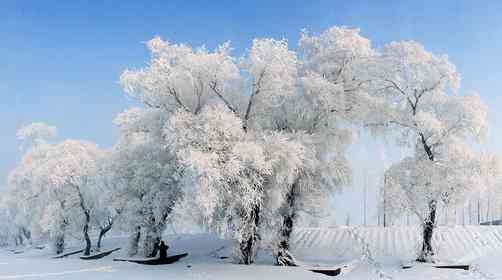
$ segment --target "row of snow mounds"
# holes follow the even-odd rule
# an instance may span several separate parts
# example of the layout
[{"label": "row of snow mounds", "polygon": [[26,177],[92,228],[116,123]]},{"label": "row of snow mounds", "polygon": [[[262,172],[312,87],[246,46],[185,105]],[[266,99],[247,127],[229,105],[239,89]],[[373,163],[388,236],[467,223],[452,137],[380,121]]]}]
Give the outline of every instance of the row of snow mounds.
[{"label": "row of snow mounds", "polygon": [[[421,245],[421,238],[422,229],[417,226],[400,226],[398,227],[347,227],[325,228],[300,228],[293,233],[291,243],[293,252],[298,259],[309,262],[321,263],[346,262],[360,257],[363,253],[363,246],[367,244],[373,258],[378,259],[392,257],[404,260],[411,260],[415,258]],[[469,262],[475,259],[493,252],[502,252],[502,226],[440,226],[435,229],[433,236],[433,246],[438,260],[446,262]]]}]

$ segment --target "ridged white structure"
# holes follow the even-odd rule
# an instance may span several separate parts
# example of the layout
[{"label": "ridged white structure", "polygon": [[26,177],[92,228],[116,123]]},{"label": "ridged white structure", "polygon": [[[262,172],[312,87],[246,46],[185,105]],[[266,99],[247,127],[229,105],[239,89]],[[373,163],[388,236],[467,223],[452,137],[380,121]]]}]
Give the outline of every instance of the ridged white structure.
[{"label": "ridged white structure", "polygon": [[[417,227],[347,227],[325,228],[302,228],[295,231],[292,237],[292,252],[301,260],[320,263],[338,261],[348,261],[356,259],[362,256],[365,243],[366,243],[373,258],[378,259],[384,259],[390,257],[405,261],[412,260],[416,257],[421,241],[421,229]],[[493,252],[502,252],[502,226],[442,226],[436,228],[433,237],[433,244],[437,259],[447,262],[468,262],[477,258]]]}]

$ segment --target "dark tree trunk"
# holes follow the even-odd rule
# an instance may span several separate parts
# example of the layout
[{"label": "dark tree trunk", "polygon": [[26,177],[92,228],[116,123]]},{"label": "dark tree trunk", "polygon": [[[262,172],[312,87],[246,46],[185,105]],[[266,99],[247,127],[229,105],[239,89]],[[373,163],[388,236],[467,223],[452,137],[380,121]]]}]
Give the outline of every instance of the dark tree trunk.
[{"label": "dark tree trunk", "polygon": [[[436,219],[437,201],[431,200],[428,204],[428,215],[425,221],[423,221],[423,235],[422,248],[419,256],[416,261],[423,262],[433,262],[434,251],[432,247],[432,238]],[[419,133],[421,143],[428,158],[431,162],[435,162],[435,157],[431,146],[427,143],[426,138],[423,133]]]},{"label": "dark tree trunk", "polygon": [[436,214],[436,201],[433,200],[429,202],[429,213],[427,218],[423,224],[423,239],[421,252],[417,260],[417,261],[422,262],[433,262],[434,251],[432,247],[432,241],[433,231],[435,226]]},{"label": "dark tree trunk", "polygon": [[88,256],[90,255],[91,245],[91,240],[88,233],[89,229],[90,218],[90,214],[88,210],[86,210],[84,211],[85,217],[85,223],[83,229],[84,238],[86,243],[86,246],[84,250],[84,256]]},{"label": "dark tree trunk", "polygon": [[18,231],[18,233],[15,239],[16,239],[16,245],[24,245],[26,240],[29,244],[31,240],[31,232],[27,229],[24,227],[20,227]]},{"label": "dark tree trunk", "polygon": [[255,205],[252,211],[252,215],[251,215],[249,223],[251,227],[249,235],[246,240],[243,240],[240,244],[240,252],[241,256],[240,263],[248,265],[254,263],[256,255],[258,242],[260,238],[258,232],[259,228],[260,216],[260,205]]},{"label": "dark tree trunk", "polygon": [[100,230],[98,239],[97,244],[97,249],[100,250],[101,248],[102,240],[108,231],[110,231],[113,225],[112,221],[111,223],[110,221],[106,226],[101,228]]},{"label": "dark tree trunk", "polygon": [[147,228],[145,232],[143,233],[145,234],[144,239],[142,243],[142,253],[144,257],[151,258],[156,256],[158,252],[158,242],[159,244],[161,238],[160,236],[160,232],[154,227],[152,228]]},{"label": "dark tree trunk", "polygon": [[75,185],[73,185],[79,197],[79,201],[80,207],[84,214],[85,218],[84,226],[83,227],[83,231],[84,239],[86,243],[86,246],[84,250],[84,256],[86,256],[90,255],[91,246],[92,246],[90,237],[89,236],[90,213],[85,204],[85,201],[79,186]]},{"label": "dark tree trunk", "polygon": [[154,242],[153,248],[151,253],[150,253],[149,257],[156,257],[159,251],[159,244],[161,240],[161,238],[162,237],[159,236],[155,237],[153,242]]},{"label": "dark tree trunk", "polygon": [[65,246],[65,238],[63,233],[59,234],[55,237],[55,252],[56,254],[60,254],[63,253]]},{"label": "dark tree trunk", "polygon": [[297,181],[291,187],[287,195],[283,211],[283,222],[280,231],[280,236],[277,249],[276,256],[276,264],[283,266],[296,266],[296,262],[293,256],[289,251],[290,247],[290,239],[293,229],[296,218],[295,203],[297,188]]},{"label": "dark tree trunk", "polygon": [[161,240],[162,234],[166,226],[166,220],[170,212],[168,209],[159,222],[156,219],[152,218],[151,223],[145,230],[145,238],[143,242],[143,256],[151,258],[157,256],[159,247],[158,247]]},{"label": "dark tree trunk", "polygon": [[146,229],[145,238],[143,245],[143,252],[145,257],[149,257],[151,258],[156,257],[159,251],[159,245],[162,238],[162,234],[166,227],[167,219],[172,211],[174,206],[174,202],[172,205],[168,205],[164,210],[163,215],[158,219],[152,218],[150,222],[151,222]]},{"label": "dark tree trunk", "polygon": [[135,232],[130,236],[128,254],[130,255],[128,256],[133,256],[137,254],[138,252],[138,247],[141,236],[141,227],[137,226],[135,229]]},{"label": "dark tree trunk", "polygon": [[22,234],[20,233],[22,232],[19,232],[16,238],[17,239],[16,244],[16,246],[20,246],[19,245],[21,246],[24,245],[24,239]]},{"label": "dark tree trunk", "polygon": [[26,229],[28,228],[22,227],[22,229],[21,229],[23,233],[23,235],[24,235],[26,239],[31,239],[31,234],[30,230]]}]

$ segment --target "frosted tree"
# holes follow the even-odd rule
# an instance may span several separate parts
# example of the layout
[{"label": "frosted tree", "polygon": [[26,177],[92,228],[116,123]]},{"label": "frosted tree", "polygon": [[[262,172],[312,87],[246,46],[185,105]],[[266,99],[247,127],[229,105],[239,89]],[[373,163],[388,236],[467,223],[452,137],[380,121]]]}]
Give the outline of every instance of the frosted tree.
[{"label": "frosted tree", "polygon": [[0,219],[2,226],[0,229],[0,246],[12,245],[21,246],[26,245],[32,242],[31,230],[30,229],[30,221],[28,221],[18,204],[15,197],[8,193],[4,193],[0,201]]},{"label": "frosted tree", "polygon": [[18,130],[17,135],[18,139],[22,141],[22,144],[26,149],[19,165],[9,173],[7,194],[4,200],[4,205],[10,216],[12,221],[22,221],[24,234],[26,236],[40,236],[42,231],[38,222],[41,218],[42,210],[44,204],[39,202],[46,198],[42,188],[36,184],[35,175],[39,167],[46,161],[48,152],[52,147],[48,141],[56,135],[57,131],[55,127],[42,123],[33,123],[23,127]]},{"label": "frosted tree", "polygon": [[295,265],[294,259],[289,252],[289,239],[299,212],[306,212],[315,215],[328,207],[330,194],[341,186],[351,184],[351,171],[345,156],[346,150],[352,139],[352,134],[346,124],[358,123],[365,98],[364,91],[367,75],[365,68],[368,60],[374,53],[368,40],[359,35],[359,30],[342,27],[333,27],[316,36],[309,35],[306,31],[302,34],[299,45],[302,60],[298,68],[299,78],[296,82],[296,92],[269,116],[267,121],[272,123],[270,129],[287,133],[302,144],[308,155],[302,162],[293,182],[283,188],[283,201],[280,209],[282,224],[276,248],[276,262],[282,265]]},{"label": "frosted tree", "polygon": [[[477,186],[469,196],[470,197],[477,197],[478,199],[486,201],[486,212],[485,221],[493,221],[493,215],[501,201],[501,191],[500,187],[502,182],[502,160],[499,155],[485,151],[478,155],[480,163],[480,181]],[[478,210],[478,217],[480,217],[482,213],[479,213],[481,206]]]},{"label": "frosted tree", "polygon": [[47,200],[42,202],[45,204],[44,215],[41,221],[42,227],[48,230],[54,238],[55,241],[56,253],[60,253],[64,248],[64,236],[68,227],[81,228],[83,237],[86,245],[84,251],[84,255],[89,255],[91,248],[91,240],[89,235],[93,205],[92,195],[93,189],[93,178],[96,169],[96,165],[99,155],[99,151],[95,144],[87,142],[72,140],[68,140],[56,145],[48,151],[45,162],[37,168],[36,177],[36,183],[45,189]]},{"label": "frosted tree", "polygon": [[[273,176],[269,180],[274,186],[267,196],[265,208],[269,212],[264,216],[272,230],[264,230],[278,233],[272,238],[276,263],[280,265],[296,265],[295,261],[289,250],[289,240],[299,215],[305,214],[319,218],[329,207],[331,194],[342,186],[350,184],[351,178],[351,171],[345,156],[346,150],[352,140],[352,134],[347,124],[359,123],[366,98],[364,88],[367,82],[367,61],[374,53],[368,40],[360,36],[358,30],[341,27],[333,27],[317,36],[312,36],[305,32],[301,36],[299,47],[299,58],[289,50],[290,58],[284,60],[291,66],[281,68],[289,70],[289,79],[280,78],[271,81],[276,84],[289,81],[283,88],[288,89],[287,94],[283,94],[271,100],[262,97],[262,104],[258,103],[254,108],[256,113],[250,121],[263,133],[280,132],[289,141],[280,145],[286,149],[275,147],[274,150],[284,153],[280,156],[290,164],[279,161],[274,170]],[[282,178],[287,174],[288,180],[275,181],[275,177]],[[280,104],[272,100],[281,100]],[[289,57],[285,53],[281,57]]]},{"label": "frosted tree", "polygon": [[112,228],[122,212],[120,207],[115,207],[114,200],[116,194],[113,182],[112,170],[110,167],[113,165],[110,163],[112,152],[111,150],[101,150],[96,165],[95,171],[92,177],[92,192],[89,193],[89,197],[93,204],[91,219],[91,227],[97,231],[96,249],[99,251],[101,248],[103,239],[108,232],[112,230]]},{"label": "frosted tree", "polygon": [[65,246],[65,235],[69,230],[80,231],[86,243],[84,254],[90,254],[91,244],[89,234],[92,212],[94,208],[92,198],[94,174],[97,160],[100,153],[95,145],[87,142],[72,140],[67,140],[59,144],[50,144],[44,139],[55,134],[55,128],[39,123],[35,123],[19,130],[18,135],[21,140],[29,140],[33,145],[25,153],[19,166],[9,174],[9,195],[18,201],[17,210],[18,216],[22,216],[31,230],[39,234],[49,233],[53,242],[56,253],[61,253]]},{"label": "frosted tree", "polygon": [[[414,211],[422,222],[423,230],[423,245],[418,261],[430,261],[434,253],[431,244],[431,240],[436,220],[437,205],[440,199],[465,193],[467,185],[466,180],[478,169],[470,167],[472,155],[467,141],[481,139],[485,133],[487,109],[476,94],[461,95],[456,93],[459,87],[459,77],[454,67],[445,56],[437,56],[428,52],[417,42],[395,42],[387,45],[370,64],[376,65],[367,69],[379,69],[372,73],[371,94],[376,109],[367,123],[372,128],[381,128],[398,131],[398,143],[413,148],[414,154],[391,168],[392,180],[387,180],[388,184],[397,184],[406,189],[410,197],[407,202],[413,204],[418,203],[411,208],[421,208]],[[456,174],[455,168],[464,171],[464,176],[451,176],[447,174]],[[425,204],[427,211],[422,211]]]},{"label": "frosted tree", "polygon": [[[152,54],[152,60],[148,68],[138,71],[126,71],[121,78],[127,92],[143,101],[147,107],[162,111],[164,120],[170,117],[173,113],[180,114],[187,114],[187,116],[198,116],[205,106],[214,102],[223,102],[233,114],[237,114],[239,100],[240,96],[233,96],[232,90],[243,86],[240,82],[239,69],[228,54],[228,45],[224,45],[212,53],[202,48],[196,50],[184,45],[173,45],[156,38],[148,43]],[[169,130],[164,130],[165,140],[169,141]],[[241,124],[239,129],[244,130],[245,124]],[[181,164],[186,159],[178,158]],[[170,145],[164,140],[163,145]],[[156,129],[157,133],[162,131]]]},{"label": "frosted tree", "polygon": [[[289,50],[286,40],[256,39],[250,49],[238,62],[229,55],[229,44],[224,44],[211,53],[204,48],[194,49],[182,44],[171,44],[156,38],[148,43],[152,56],[149,66],[137,71],[126,71],[121,78],[126,92],[142,101],[150,109],[162,111],[161,122],[170,121],[164,130],[164,145],[177,142],[177,160],[188,168],[197,188],[195,192],[201,196],[199,203],[205,221],[213,228],[226,228],[237,221],[241,227],[229,227],[238,243],[238,260],[242,263],[252,263],[260,240],[275,243],[278,264],[295,264],[288,251],[289,239],[298,210],[312,211],[320,209],[321,202],[334,188],[348,182],[350,178],[349,169],[343,156],[345,147],[350,141],[350,135],[347,130],[336,128],[335,117],[346,111],[344,106],[337,106],[344,92],[343,88],[328,80],[314,65],[314,58],[310,57],[309,66],[302,67],[296,53]],[[239,160],[234,162],[228,159],[247,159],[250,147],[263,156],[262,163]],[[226,158],[216,162],[201,158]],[[227,173],[231,170],[244,170],[237,173]],[[231,209],[231,213],[225,212],[220,209]]]},{"label": "frosted tree", "polygon": [[193,170],[192,174],[197,185],[195,198],[209,228],[223,234],[227,231],[231,233],[230,237],[238,241],[239,245],[238,258],[241,263],[250,263],[256,250],[255,239],[258,230],[257,226],[260,218],[259,213],[263,196],[265,179],[267,175],[271,173],[271,167],[265,156],[263,148],[250,139],[246,139],[246,134],[243,129],[241,120],[223,106],[210,106],[203,109],[199,115],[182,113],[172,119],[171,129],[176,133],[176,139],[179,147],[187,147],[179,151],[181,157],[185,159],[187,166]]},{"label": "frosted tree", "polygon": [[206,103],[210,103],[214,95],[208,84],[212,81],[223,87],[227,86],[226,81],[233,78],[237,70],[226,53],[226,47],[222,46],[216,53],[210,53],[202,48],[195,51],[184,45],[172,45],[155,37],[148,44],[152,57],[151,62],[147,68],[138,71],[128,70],[121,75],[121,82],[126,93],[144,104],[144,108],[131,108],[117,117],[115,122],[120,128],[121,136],[112,154],[111,164],[112,184],[119,194],[115,207],[122,210],[120,219],[131,233],[129,253],[135,255],[140,247],[144,256],[152,256],[156,254],[156,246],[175,206],[182,197],[184,165],[180,163],[173,145],[170,141],[170,136],[165,134],[164,128],[173,115],[182,112],[198,114]]},{"label": "frosted tree", "polygon": [[121,228],[131,233],[129,248],[129,254],[134,255],[139,252],[146,257],[156,256],[156,244],[160,241],[162,233],[165,229],[166,224],[175,204],[181,196],[180,186],[181,172],[173,155],[158,142],[154,142],[147,136],[135,135],[128,138],[126,142],[120,142],[115,148],[109,160],[109,176],[112,198],[112,207],[121,213],[117,220]]}]

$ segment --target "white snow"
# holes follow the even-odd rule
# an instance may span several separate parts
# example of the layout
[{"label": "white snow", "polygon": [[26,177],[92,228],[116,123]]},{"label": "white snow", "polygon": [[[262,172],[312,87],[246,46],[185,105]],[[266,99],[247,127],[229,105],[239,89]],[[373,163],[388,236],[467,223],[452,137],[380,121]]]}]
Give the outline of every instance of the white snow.
[{"label": "white snow", "polygon": [[[294,254],[308,260],[323,262],[336,260],[342,262],[358,258],[362,253],[362,246],[352,238],[349,231],[353,231],[367,242],[374,257],[378,259],[392,257],[405,261],[411,260],[416,257],[421,238],[421,229],[417,227],[401,227],[342,227],[323,229],[325,228],[303,228],[296,231],[292,240]],[[498,226],[441,226],[436,228],[433,237],[433,244],[437,258],[444,262],[469,262],[478,258],[494,252],[502,252],[502,227]]]},{"label": "white snow", "polygon": [[[417,264],[412,269],[401,270],[402,261],[412,261],[418,238],[418,230],[412,227],[369,228],[351,228],[347,227],[323,229],[315,228],[299,229],[293,236],[294,247],[293,252],[306,265],[313,266],[322,264],[337,266],[346,263],[341,276],[331,277],[307,271],[304,267],[279,267],[271,265],[270,252],[266,250],[260,254],[257,264],[249,266],[232,264],[230,259],[220,259],[230,256],[232,242],[207,234],[195,234],[171,235],[165,237],[171,247],[169,254],[188,252],[189,256],[172,265],[149,266],[120,262],[113,262],[113,258],[126,256],[126,252],[122,250],[100,260],[86,261],[80,260],[77,255],[62,259],[52,259],[50,250],[25,249],[24,253],[16,254],[6,249],[0,250],[0,279],[118,279],[122,280],[137,279],[192,279],[196,280],[255,279],[286,279],[290,280],[311,279],[397,279],[401,280],[422,279],[502,279],[502,267],[499,263],[502,256],[502,227],[493,226],[479,227],[474,226],[462,227],[439,227],[434,237],[438,257],[443,261],[473,264],[470,271],[433,268],[426,264]],[[361,257],[361,245],[353,240],[354,233],[370,245],[373,262]],[[126,236],[117,236],[104,239],[105,248],[112,248],[126,245]]]}]

